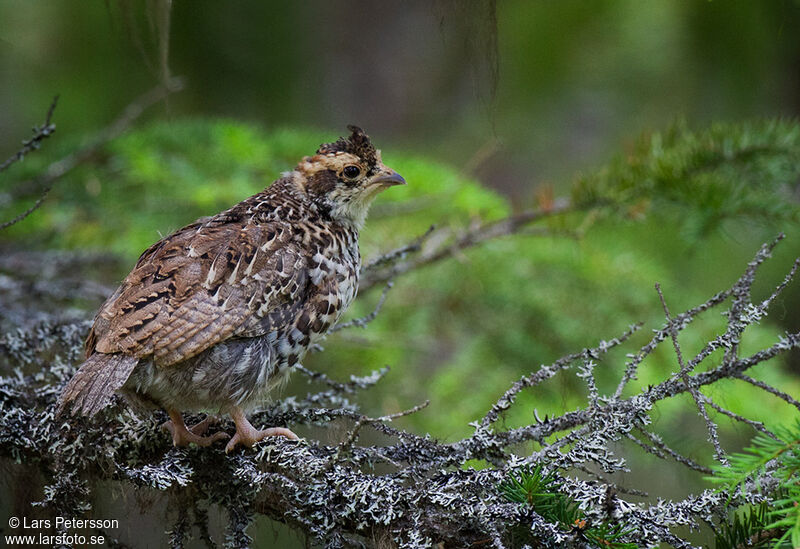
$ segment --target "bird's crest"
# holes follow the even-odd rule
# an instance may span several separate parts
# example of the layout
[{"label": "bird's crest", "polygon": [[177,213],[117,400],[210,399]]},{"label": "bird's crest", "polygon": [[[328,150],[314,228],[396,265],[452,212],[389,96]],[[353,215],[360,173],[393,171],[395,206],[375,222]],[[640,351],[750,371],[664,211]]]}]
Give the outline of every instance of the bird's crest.
[{"label": "bird's crest", "polygon": [[339,152],[346,152],[359,156],[368,166],[374,166],[377,161],[377,153],[367,134],[359,127],[352,125],[348,125],[348,129],[352,132],[349,138],[340,137],[336,142],[322,144],[317,151],[317,154],[329,154]]}]

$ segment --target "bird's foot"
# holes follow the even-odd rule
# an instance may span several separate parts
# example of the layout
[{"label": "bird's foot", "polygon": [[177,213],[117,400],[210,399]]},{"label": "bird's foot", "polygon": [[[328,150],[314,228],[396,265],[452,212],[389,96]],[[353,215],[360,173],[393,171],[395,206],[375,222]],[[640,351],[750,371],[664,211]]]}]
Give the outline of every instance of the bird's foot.
[{"label": "bird's foot", "polygon": [[300,440],[297,435],[287,428],[277,427],[260,430],[253,427],[240,409],[235,408],[230,412],[236,426],[236,432],[233,437],[229,441],[225,449],[226,453],[230,453],[237,445],[241,444],[251,449],[255,443],[260,441],[267,437],[274,436],[282,436],[291,440]]},{"label": "bird's foot", "polygon": [[202,447],[207,447],[219,440],[224,440],[230,437],[228,434],[223,432],[218,432],[206,437],[202,436],[208,428],[215,420],[212,416],[208,416],[200,422],[188,429],[179,413],[168,412],[172,419],[163,423],[161,428],[171,433],[173,441],[173,445],[177,447],[184,447],[192,443]]}]

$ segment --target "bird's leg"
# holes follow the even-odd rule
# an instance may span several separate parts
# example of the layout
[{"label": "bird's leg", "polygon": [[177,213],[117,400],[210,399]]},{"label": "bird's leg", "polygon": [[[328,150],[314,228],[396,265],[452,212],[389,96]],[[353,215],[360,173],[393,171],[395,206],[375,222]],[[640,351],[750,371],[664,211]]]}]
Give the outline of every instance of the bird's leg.
[{"label": "bird's leg", "polygon": [[210,416],[206,417],[203,421],[192,427],[191,430],[186,427],[181,413],[174,409],[168,408],[166,411],[171,419],[163,424],[161,427],[171,432],[174,446],[187,446],[191,443],[206,447],[219,440],[223,440],[229,437],[225,432],[217,432],[210,436],[206,437],[201,436],[211,423]]},{"label": "bird's leg", "polygon": [[270,428],[262,430],[255,429],[247,419],[241,408],[234,406],[228,410],[236,426],[236,433],[226,446],[226,454],[231,451],[239,444],[249,447],[269,436],[283,436],[291,440],[298,440],[298,436],[290,430],[285,428]]}]

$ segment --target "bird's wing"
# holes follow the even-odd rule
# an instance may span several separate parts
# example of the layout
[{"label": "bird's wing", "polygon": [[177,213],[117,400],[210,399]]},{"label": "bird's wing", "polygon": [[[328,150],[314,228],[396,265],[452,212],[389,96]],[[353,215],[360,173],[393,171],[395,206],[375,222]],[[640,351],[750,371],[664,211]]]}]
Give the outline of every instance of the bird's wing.
[{"label": "bird's wing", "polygon": [[157,365],[166,366],[183,361],[232,336],[238,335],[246,321],[254,315],[262,317],[301,299],[306,289],[308,278],[305,256],[292,240],[293,231],[289,225],[279,222],[259,225],[227,222],[190,225],[157,243],[145,252],[117,291],[100,309],[87,342],[87,353],[122,353],[140,358],[152,356]]}]

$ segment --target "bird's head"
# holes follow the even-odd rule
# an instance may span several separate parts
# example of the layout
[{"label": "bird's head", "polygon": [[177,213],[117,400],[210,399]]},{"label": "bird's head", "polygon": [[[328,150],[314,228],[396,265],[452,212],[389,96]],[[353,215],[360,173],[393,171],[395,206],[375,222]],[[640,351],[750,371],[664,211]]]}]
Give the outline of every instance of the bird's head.
[{"label": "bird's head", "polygon": [[348,138],[340,138],[334,142],[321,145],[314,156],[304,158],[296,169],[303,178],[306,193],[317,206],[328,213],[333,219],[360,229],[364,223],[370,204],[380,192],[391,186],[406,184],[405,179],[382,163],[380,151],[375,149],[369,138],[361,128],[352,125],[347,128],[352,132]]}]

